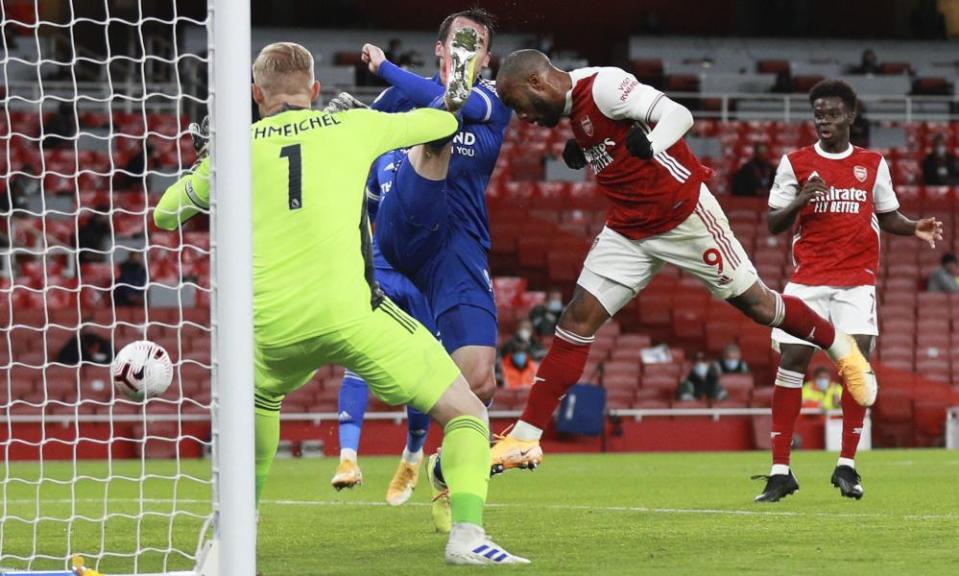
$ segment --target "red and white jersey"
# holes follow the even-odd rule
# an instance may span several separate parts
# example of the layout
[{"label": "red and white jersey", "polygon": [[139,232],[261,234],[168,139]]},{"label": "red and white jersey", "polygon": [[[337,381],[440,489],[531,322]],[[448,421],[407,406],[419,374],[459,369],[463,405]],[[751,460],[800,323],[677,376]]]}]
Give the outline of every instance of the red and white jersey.
[{"label": "red and white jersey", "polygon": [[639,82],[633,75],[614,67],[595,67],[574,70],[570,73],[574,84],[566,104],[576,141],[583,150],[602,192],[611,202],[607,215],[607,226],[625,237],[636,240],[666,232],[681,224],[695,209],[702,182],[707,172],[682,139],[650,160],[639,159],[629,153],[625,145],[626,132],[636,124],[648,133],[650,129],[650,116],[663,95],[660,91]]},{"label": "red and white jersey", "polygon": [[816,173],[830,190],[822,198],[814,199],[800,211],[793,241],[794,272],[792,282],[812,286],[859,286],[875,284],[879,265],[880,231],[876,214],[895,211],[900,207],[892,185],[889,167],[880,153],[851,145],[845,152],[833,154],[823,151],[818,142],[782,156],[768,202],[771,208],[783,208],[789,205],[809,178]]}]

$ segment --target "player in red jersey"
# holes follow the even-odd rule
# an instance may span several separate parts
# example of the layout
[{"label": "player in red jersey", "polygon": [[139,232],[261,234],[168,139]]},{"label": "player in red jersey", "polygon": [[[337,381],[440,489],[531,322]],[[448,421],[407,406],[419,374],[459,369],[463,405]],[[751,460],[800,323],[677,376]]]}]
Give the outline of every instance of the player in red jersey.
[{"label": "player in red jersey", "polygon": [[[934,217],[913,221],[900,214],[888,167],[881,153],[851,145],[849,139],[858,97],[848,84],[840,80],[822,80],[809,93],[819,142],[783,155],[769,198],[768,228],[772,233],[782,233],[796,225],[793,240],[794,273],[783,294],[800,298],[839,329],[852,335],[867,356],[871,353],[878,331],[875,284],[879,266],[880,230],[896,235],[915,236],[933,246],[942,236],[942,225]],[[790,468],[790,448],[796,419],[801,411],[803,381],[816,346],[776,329],[771,336],[782,355],[774,387],[772,437],[773,464],[763,492],[754,499],[758,502],[773,502],[797,490],[799,485]],[[854,462],[866,411],[845,392],[842,396],[843,427],[841,452],[831,480],[844,497],[860,499],[864,492]]]},{"label": "player in red jersey", "polygon": [[534,50],[515,51],[503,61],[497,77],[497,90],[502,100],[525,121],[554,127],[562,116],[570,116],[575,139],[567,143],[564,159],[575,169],[590,164],[602,193],[611,201],[606,224],[587,257],[571,301],[563,311],[552,347],[540,366],[526,408],[511,432],[493,447],[493,469],[537,466],[543,458],[539,440],[562,395],[580,378],[596,331],[642,290],[665,262],[673,263],[702,281],[716,297],[726,300],[757,322],[780,328],[827,350],[848,387],[862,404],[870,405],[876,394],[876,382],[869,365],[852,338],[838,331],[796,297],[783,296],[764,287],[744,250],[731,231],[723,211],[704,183],[708,170],[699,163],[682,138],[694,122],[690,112],[655,89],[638,82],[634,76],[618,68],[584,68],[567,73],[552,66],[546,55]]}]

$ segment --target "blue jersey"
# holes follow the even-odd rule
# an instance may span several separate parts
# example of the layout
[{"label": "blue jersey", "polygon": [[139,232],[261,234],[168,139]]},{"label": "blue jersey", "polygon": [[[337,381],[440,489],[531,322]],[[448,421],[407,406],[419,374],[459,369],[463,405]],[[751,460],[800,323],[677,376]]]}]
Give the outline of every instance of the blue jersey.
[{"label": "blue jersey", "polygon": [[[390,192],[395,174],[401,162],[405,160],[406,150],[394,150],[385,153],[374,161],[366,185],[367,208],[370,222],[375,222],[380,202],[385,195]],[[392,270],[393,268],[381,254],[374,229],[372,248],[374,267],[381,270]]]},{"label": "blue jersey", "polygon": [[[434,335],[438,335],[434,316],[426,299],[410,280],[392,267],[381,253],[374,228],[372,248],[375,277],[384,293],[405,311],[421,323]],[[393,150],[382,155],[374,161],[366,184],[367,211],[371,222],[375,220],[381,200],[391,190],[396,172],[401,162],[405,160],[406,150]]]},{"label": "blue jersey", "polygon": [[[465,116],[463,130],[455,136],[452,145],[452,154],[447,178],[448,198],[453,217],[450,224],[458,232],[466,233],[478,242],[485,251],[489,251],[491,245],[485,197],[485,192],[501,148],[506,128],[510,120],[511,112],[498,97],[492,82],[480,78],[472,91],[480,97],[482,105],[479,109],[479,115]],[[372,105],[374,109],[387,112],[405,112],[419,107],[400,88],[392,87],[382,92]],[[436,74],[431,80],[438,86],[443,86]]]}]

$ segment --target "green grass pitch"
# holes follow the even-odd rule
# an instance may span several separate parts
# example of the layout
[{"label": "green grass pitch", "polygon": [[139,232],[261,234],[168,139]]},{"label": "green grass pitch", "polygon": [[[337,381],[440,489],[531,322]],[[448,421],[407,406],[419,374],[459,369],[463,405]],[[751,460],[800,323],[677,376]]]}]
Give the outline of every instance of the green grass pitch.
[{"label": "green grass pitch", "polygon": [[[547,456],[544,467],[536,472],[512,471],[491,480],[487,527],[501,545],[534,561],[529,567],[456,569],[456,573],[507,571],[525,575],[660,574],[956,574],[959,566],[959,453],[936,450],[899,450],[864,453],[857,462],[864,476],[865,498],[859,502],[841,498],[828,481],[837,456],[820,452],[797,452],[793,463],[802,491],[777,504],[757,505],[751,501],[763,484],[748,477],[768,470],[767,453],[709,453]],[[442,557],[445,538],[432,531],[425,474],[409,505],[395,509],[383,501],[396,458],[360,458],[366,484],[352,491],[334,492],[328,483],[336,463],[334,459],[277,460],[260,509],[258,564],[264,576],[317,574],[412,575],[447,573]],[[105,525],[79,520],[69,537],[64,523],[43,522],[38,529],[39,548],[62,555],[71,537],[74,549],[99,546],[102,529],[109,550],[135,550],[136,522],[117,515]],[[197,481],[150,480],[143,488],[143,511],[170,511],[175,489],[181,510],[199,512],[208,509],[209,487]],[[140,524],[140,545],[165,547],[170,537],[182,548],[191,549],[199,521],[181,516],[172,525],[165,517],[148,517]],[[2,514],[33,518],[37,507],[37,488],[10,482]],[[109,484],[110,513],[138,513],[139,485],[117,479]],[[70,487],[44,483],[39,506],[43,516],[69,517]],[[79,500],[74,514],[102,514],[105,483],[84,479],[75,488]],[[4,555],[30,552],[33,526],[7,520],[2,541]],[[70,464],[46,463],[43,476],[64,479],[73,475]],[[32,463],[10,463],[11,475],[35,479],[39,468]],[[106,558],[100,565],[107,575],[131,568],[129,560]],[[139,569],[162,570],[163,552],[144,554]],[[209,462],[183,462],[181,470],[201,478],[208,474]],[[139,462],[114,462],[114,474],[139,472]],[[107,471],[104,463],[86,463],[80,471],[95,478]],[[174,462],[149,462],[150,472],[170,473]],[[177,556],[168,556],[167,569],[185,568]],[[0,565],[17,566],[5,558]]]}]

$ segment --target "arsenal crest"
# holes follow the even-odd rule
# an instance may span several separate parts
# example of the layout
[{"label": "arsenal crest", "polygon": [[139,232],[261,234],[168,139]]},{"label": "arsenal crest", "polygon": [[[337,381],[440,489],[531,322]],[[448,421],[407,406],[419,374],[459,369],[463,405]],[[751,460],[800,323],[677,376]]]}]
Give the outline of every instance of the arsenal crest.
[{"label": "arsenal crest", "polygon": [[592,137],[593,135],[593,125],[588,115],[581,120],[581,125],[584,131],[587,136]]},{"label": "arsenal crest", "polygon": [[859,165],[855,166],[853,171],[855,176],[857,180],[861,182],[865,182],[867,178],[868,173],[866,167]]}]

